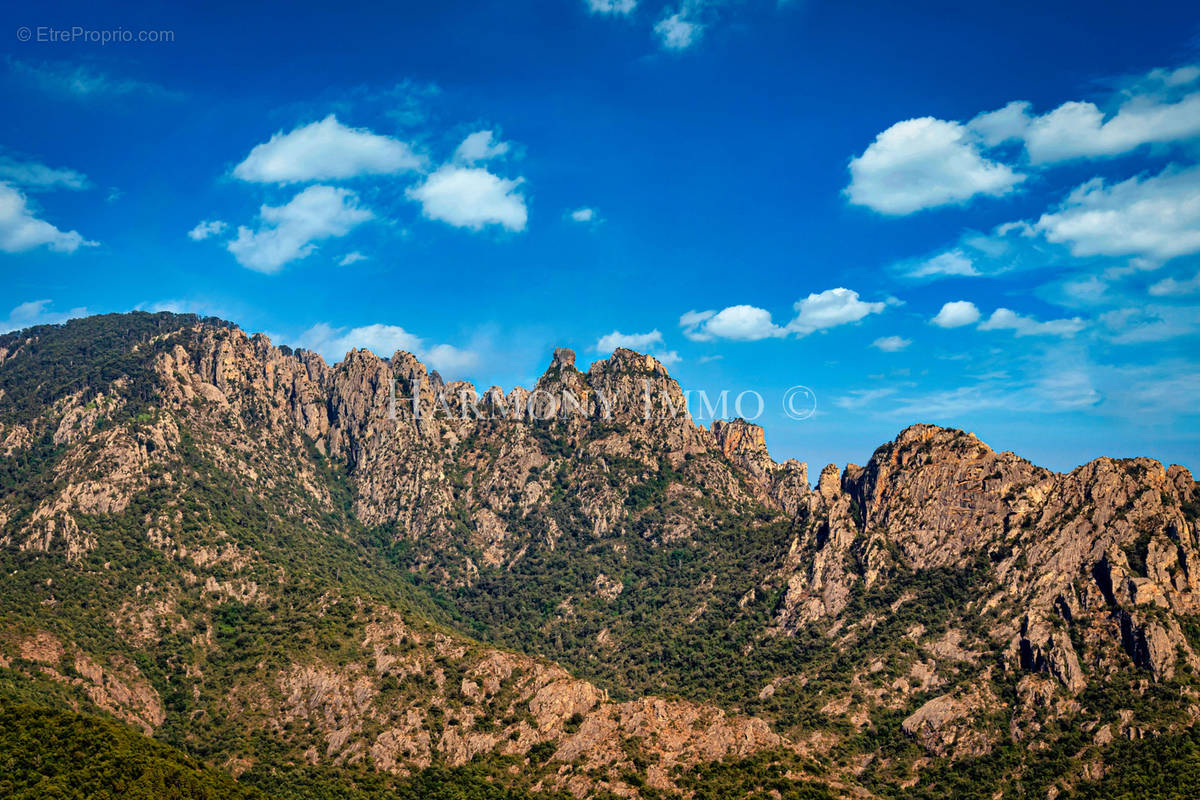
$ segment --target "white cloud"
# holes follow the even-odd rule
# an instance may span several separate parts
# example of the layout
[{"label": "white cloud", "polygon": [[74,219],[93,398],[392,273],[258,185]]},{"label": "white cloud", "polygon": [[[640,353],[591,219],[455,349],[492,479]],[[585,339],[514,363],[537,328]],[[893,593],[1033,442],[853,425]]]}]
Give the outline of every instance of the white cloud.
[{"label": "white cloud", "polygon": [[1032,164],[1048,164],[1072,159],[1116,156],[1146,144],[1186,141],[1200,136],[1200,92],[1194,84],[1200,79],[1200,67],[1186,66],[1172,71],[1154,70],[1130,82],[1103,102],[1115,111],[1107,115],[1095,102],[1069,101],[1040,116],[1031,115],[1031,103],[1015,100],[999,110],[978,115],[968,125],[988,147],[1012,140],[1022,141]]},{"label": "white cloud", "polygon": [[596,211],[589,207],[583,207],[570,212],[570,217],[574,222],[586,223],[595,221],[598,219]]},{"label": "white cloud", "polygon": [[681,315],[679,323],[685,337],[694,341],[710,341],[713,337],[701,330],[703,323],[715,316],[716,310],[699,311],[692,310]]},{"label": "white cloud", "polygon": [[686,337],[695,341],[710,341],[717,338],[721,338],[739,341],[752,341],[787,336],[787,329],[774,325],[770,312],[763,309],[747,305],[735,305],[719,311],[690,311],[681,316],[680,324]]},{"label": "white cloud", "polygon": [[817,331],[857,321],[870,314],[882,312],[889,302],[867,302],[860,300],[857,292],[839,287],[810,295],[794,304],[796,315],[786,326],[775,325],[769,311],[749,305],[734,305],[719,311],[690,311],[681,316],[679,322],[685,336],[694,341],[709,341],[716,339],[747,341],[785,337],[791,334],[805,336]]},{"label": "white cloud", "polygon": [[98,242],[86,240],[76,231],[64,232],[50,223],[36,217],[28,205],[27,198],[17,189],[5,183],[0,183],[0,251],[12,253],[25,251],[44,246],[56,252],[71,253],[83,246],[96,246]]},{"label": "white cloud", "polygon": [[591,13],[617,15],[622,16],[629,15],[635,8],[637,4],[637,0],[585,0],[586,5]]},{"label": "white cloud", "polygon": [[810,295],[795,304],[796,317],[787,327],[788,331],[806,335],[815,331],[858,321],[870,314],[882,312],[886,305],[882,302],[867,302],[860,300],[857,292],[839,287]]},{"label": "white cloud", "polygon": [[619,348],[625,348],[639,352],[649,353],[662,363],[668,366],[678,363],[681,359],[677,351],[664,349],[662,333],[656,329],[647,333],[641,334],[624,334],[615,330],[599,339],[593,349],[597,352],[608,354]]},{"label": "white cloud", "polygon": [[408,197],[421,203],[424,215],[429,218],[443,221],[455,226],[478,230],[489,224],[496,224],[513,231],[523,231],[527,221],[527,211],[524,197],[516,191],[523,179],[510,180],[501,178],[484,169],[444,165],[428,176],[422,184],[407,190]]},{"label": "white cloud", "polygon": [[426,340],[395,325],[375,324],[352,328],[334,327],[326,323],[318,323],[300,335],[296,341],[298,346],[315,351],[331,363],[339,361],[352,349],[367,349],[384,358],[391,358],[397,350],[410,352],[428,365],[449,377],[460,377],[463,371],[477,364],[478,357],[476,353],[446,344],[428,344]]},{"label": "white cloud", "polygon": [[680,362],[682,359],[678,352],[674,350],[655,350],[650,354],[665,366],[671,366]]},{"label": "white cloud", "polygon": [[647,333],[641,334],[624,334],[615,330],[611,333],[601,337],[593,348],[598,352],[610,353],[616,349],[623,348],[644,352],[652,348],[663,344],[663,338],[661,332],[656,329]]},{"label": "white cloud", "polygon": [[203,220],[187,233],[188,237],[195,241],[199,241],[224,233],[228,226],[226,222],[219,220]]},{"label": "white cloud", "polygon": [[1145,144],[1168,142],[1193,138],[1200,135],[1200,93],[1194,93],[1174,103],[1161,103],[1150,97],[1133,97],[1113,116],[1107,119],[1097,106],[1088,102],[1069,102],[1041,117],[1032,120],[1025,136],[1026,146],[1032,161],[1042,163],[1085,157],[1101,157],[1118,155]]},{"label": "white cloud", "polygon": [[1006,308],[997,308],[990,317],[977,327],[981,330],[1012,330],[1018,337],[1034,335],[1048,335],[1070,337],[1077,333],[1085,327],[1084,321],[1078,317],[1040,322],[1030,317],[1021,315]]},{"label": "white cloud", "polygon": [[850,161],[851,182],[845,191],[851,203],[868,207],[883,214],[904,215],[924,209],[965,202],[978,195],[1000,196],[1008,193],[1025,178],[1007,166],[984,158],[969,131],[959,123],[927,117],[897,123],[881,133],[862,155]]},{"label": "white cloud", "polygon": [[1169,167],[1157,176],[1145,178],[1138,176],[1110,186],[1098,177],[1075,188],[1057,211],[1043,215],[1033,227],[1050,241],[1067,245],[1074,256],[1104,256],[1139,255],[1162,260],[1200,251],[1200,165],[1183,169]]},{"label": "white cloud", "polygon": [[265,273],[274,273],[291,261],[308,257],[316,248],[316,242],[327,238],[344,236],[358,225],[375,217],[371,211],[358,205],[357,195],[349,190],[322,185],[307,187],[285,205],[276,207],[263,205],[260,210],[261,225],[256,232],[239,225],[237,237],[227,243],[226,247],[243,266]]},{"label": "white cloud", "polygon": [[511,147],[508,143],[494,140],[492,130],[483,130],[468,135],[456,149],[454,157],[456,161],[467,164],[471,164],[492,159],[506,154]]},{"label": "white cloud", "polygon": [[358,251],[352,251],[341,258],[338,263],[339,266],[348,266],[363,260],[367,260],[369,257]]},{"label": "white cloud", "polygon": [[1069,102],[1041,117],[1032,120],[1025,135],[1026,147],[1034,163],[1054,162],[1073,158],[1109,156],[1120,154],[1144,144],[1192,138],[1200,134],[1200,92],[1175,103],[1161,104],[1149,98],[1134,98],[1120,109],[1116,115],[1106,120],[1098,107],[1089,102]]},{"label": "white cloud", "polygon": [[981,274],[975,267],[971,259],[960,249],[954,249],[940,254],[917,264],[906,272],[907,276],[915,278],[937,276],[977,276]]},{"label": "white cloud", "polygon": [[323,120],[299,127],[288,133],[278,132],[267,141],[254,147],[246,158],[233,169],[234,177],[249,182],[284,183],[347,179],[365,175],[379,175],[403,173],[421,168],[424,161],[406,143],[390,137],[378,135],[368,130],[344,126],[331,114]]},{"label": "white cloud", "polygon": [[654,27],[654,31],[660,38],[662,45],[669,50],[684,50],[696,43],[704,30],[702,25],[685,17],[685,8],[661,19]]},{"label": "white cloud", "polygon": [[193,314],[203,317],[216,317],[224,319],[229,319],[234,316],[233,312],[222,306],[216,305],[206,300],[198,299],[169,298],[150,302],[144,302],[137,305],[134,310],[147,311],[152,313],[165,312],[176,314]]},{"label": "white cloud", "polygon": [[21,161],[8,157],[0,157],[0,180],[30,190],[42,190],[61,189],[80,190],[88,188],[89,182],[85,175],[73,170],[64,168],[52,168],[34,161]]},{"label": "white cloud", "polygon": [[944,304],[936,316],[931,319],[931,323],[941,328],[955,328],[971,324],[978,321],[981,315],[975,304],[969,301],[952,301]]},{"label": "white cloud", "polygon": [[911,340],[894,335],[878,338],[872,342],[872,346],[884,352],[897,352],[906,348],[911,344]]},{"label": "white cloud", "polygon": [[967,123],[967,127],[978,136],[985,146],[992,147],[1011,140],[1023,138],[1028,128],[1030,120],[1029,110],[1032,105],[1026,101],[1012,101],[1002,108],[991,112],[981,113]]},{"label": "white cloud", "polygon": [[52,312],[48,308],[52,301],[43,299],[23,303],[13,308],[6,319],[0,321],[0,333],[6,333],[38,325],[61,323],[71,319],[87,316],[87,309],[82,307],[73,309],[67,312]]},{"label": "white cloud", "polygon": [[1157,296],[1178,296],[1192,294],[1200,292],[1200,272],[1197,272],[1193,277],[1180,280],[1173,278],[1167,278],[1159,281],[1150,286],[1148,290],[1150,295]]}]

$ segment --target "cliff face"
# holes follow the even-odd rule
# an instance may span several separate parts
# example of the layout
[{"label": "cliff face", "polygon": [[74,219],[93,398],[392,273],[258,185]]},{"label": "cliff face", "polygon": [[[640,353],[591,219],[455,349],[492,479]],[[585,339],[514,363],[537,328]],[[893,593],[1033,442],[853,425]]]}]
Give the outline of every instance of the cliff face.
[{"label": "cliff face", "polygon": [[[833,758],[834,781],[916,780],[916,760],[855,755],[865,733],[917,744],[932,757],[979,757],[1016,743],[1050,742],[1061,725],[1094,730],[1098,748],[1119,732],[1170,733],[1198,718],[1197,486],[1187,470],[1144,459],[1098,459],[1067,474],[1054,474],[959,431],[916,424],[876,451],[864,466],[826,467],[811,488],[805,463],[771,459],[761,428],[738,419],[699,428],[686,412],[682,390],[656,359],[622,349],[581,373],[570,350],[558,350],[535,387],[508,391],[443,380],[411,355],[354,351],[335,366],[225,325],[167,318],[106,318],[0,337],[0,385],[10,406],[0,416],[0,444],[6,460],[0,538],[14,586],[2,610],[11,632],[0,637],[0,666],[60,688],[183,746],[202,749],[238,730],[276,740],[286,762],[373,765],[400,775],[438,761],[460,764],[482,754],[523,756],[535,787],[637,794],[637,783],[670,790],[684,768],[768,749]],[[113,337],[100,369],[48,371],[42,361],[96,364],[96,346],[68,349],[62,338]],[[235,773],[262,756],[221,751]],[[1078,757],[1079,776],[1104,770],[1095,754]],[[477,644],[455,628],[511,650]]]}]

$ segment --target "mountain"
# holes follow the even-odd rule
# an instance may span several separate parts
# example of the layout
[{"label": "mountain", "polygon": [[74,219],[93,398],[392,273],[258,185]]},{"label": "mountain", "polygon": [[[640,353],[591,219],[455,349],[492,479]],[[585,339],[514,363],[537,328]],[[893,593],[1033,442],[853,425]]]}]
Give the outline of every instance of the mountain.
[{"label": "mountain", "polygon": [[[198,774],[182,796],[363,797],[539,795],[749,797],[1192,796],[1200,789],[1195,720],[1200,717],[1198,488],[1187,470],[1146,459],[1098,459],[1067,474],[1052,473],[957,430],[914,424],[860,466],[824,467],[814,488],[804,463],[771,459],[761,428],[737,419],[700,428],[686,412],[682,391],[656,359],[624,349],[580,372],[570,351],[560,349],[532,390],[450,384],[403,351],[386,360],[358,350],[334,366],[218,320],[141,313],[95,317],[0,336],[0,721],[68,717],[72,726],[116,726],[151,774]],[[6,733],[0,752],[26,754],[29,743]],[[35,775],[13,789],[37,793]]]}]

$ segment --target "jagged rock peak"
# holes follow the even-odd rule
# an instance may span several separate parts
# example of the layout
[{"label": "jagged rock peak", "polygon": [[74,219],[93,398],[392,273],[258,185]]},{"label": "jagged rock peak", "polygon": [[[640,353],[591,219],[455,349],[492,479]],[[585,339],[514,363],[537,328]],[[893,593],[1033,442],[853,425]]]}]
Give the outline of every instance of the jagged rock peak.
[{"label": "jagged rock peak", "polygon": [[725,456],[734,460],[750,456],[767,455],[768,451],[766,446],[764,428],[740,418],[729,420],[716,420],[712,423],[711,431]]},{"label": "jagged rock peak", "polygon": [[568,369],[574,369],[576,354],[572,349],[566,348],[555,348],[553,355],[553,359],[550,368],[559,370]]},{"label": "jagged rock peak", "polygon": [[593,362],[589,369],[589,375],[609,372],[628,371],[650,375],[656,375],[666,378],[670,377],[668,372],[664,365],[652,356],[644,354],[625,348],[617,348],[609,358]]}]

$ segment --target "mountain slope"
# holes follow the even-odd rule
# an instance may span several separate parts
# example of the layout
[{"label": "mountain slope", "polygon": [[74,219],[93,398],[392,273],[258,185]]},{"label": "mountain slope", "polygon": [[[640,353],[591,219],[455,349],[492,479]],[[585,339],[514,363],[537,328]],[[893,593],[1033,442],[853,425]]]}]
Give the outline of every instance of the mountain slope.
[{"label": "mountain slope", "polygon": [[1174,741],[1180,765],[1195,757],[1180,738],[1200,714],[1195,674],[1200,631],[1196,592],[1198,495],[1190,473],[1145,459],[1100,459],[1065,475],[1051,473],[962,432],[917,424],[877,451],[864,467],[825,467],[813,489],[804,464],[771,460],[760,428],[738,420],[698,428],[686,413],[680,388],[655,359],[622,349],[582,373],[562,349],[532,391],[445,383],[406,352],[385,360],[361,350],[334,366],[214,320],[140,314],[100,317],[0,336],[0,516],[4,582],[0,661],[10,693],[112,714],[250,784],[305,794],[292,776],[403,776],[470,764],[515,790],[654,795],[660,791],[782,792],[966,797],[954,774],[975,774],[977,785],[1059,795],[1112,779],[1112,753]]},{"label": "mountain slope", "polygon": [[[644,698],[616,704],[601,691],[544,661],[488,647],[447,630],[423,595],[381,560],[357,517],[341,464],[321,454],[327,439],[307,435],[301,413],[312,398],[307,372],[328,369],[310,357],[292,357],[226,326],[179,318],[141,316],[92,319],[0,339],[0,374],[18,376],[2,384],[16,411],[4,417],[6,488],[2,502],[5,590],[0,600],[0,665],[19,687],[33,681],[52,697],[75,708],[106,711],[234,774],[249,778],[313,765],[362,766],[403,775],[438,764],[464,765],[477,757],[515,760],[520,775],[508,782],[533,789],[629,787],[628,778],[669,788],[673,768],[780,745],[764,723],[686,702]],[[65,363],[92,358],[93,342],[122,327],[121,373],[54,376],[35,362],[46,354]]]}]

